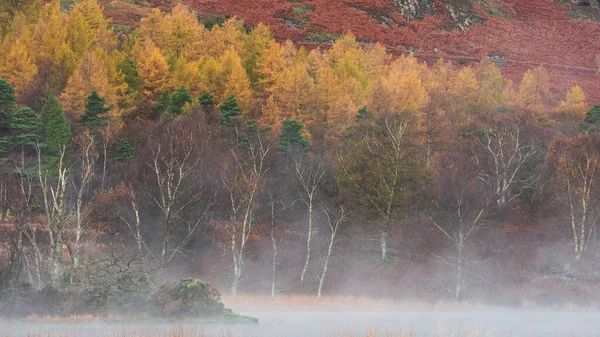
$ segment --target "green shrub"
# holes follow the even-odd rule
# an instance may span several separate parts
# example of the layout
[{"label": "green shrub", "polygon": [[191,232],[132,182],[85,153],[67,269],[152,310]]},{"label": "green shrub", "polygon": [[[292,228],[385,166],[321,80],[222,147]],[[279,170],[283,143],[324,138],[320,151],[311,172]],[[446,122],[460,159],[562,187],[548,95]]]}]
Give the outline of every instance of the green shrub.
[{"label": "green shrub", "polygon": [[190,278],[184,278],[178,282],[169,282],[165,283],[161,286],[153,297],[152,303],[155,308],[157,313],[165,317],[180,318],[198,316],[211,316],[223,313],[224,307],[220,300],[220,294],[218,290],[212,287],[209,283]]}]

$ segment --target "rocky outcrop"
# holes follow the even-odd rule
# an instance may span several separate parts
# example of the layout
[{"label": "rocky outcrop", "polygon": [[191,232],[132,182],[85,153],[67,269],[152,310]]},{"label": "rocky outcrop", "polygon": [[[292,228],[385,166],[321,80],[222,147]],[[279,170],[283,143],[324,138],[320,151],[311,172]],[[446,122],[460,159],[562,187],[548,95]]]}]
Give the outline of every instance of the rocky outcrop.
[{"label": "rocky outcrop", "polygon": [[[445,8],[448,12],[456,28],[463,31],[469,30],[472,24],[484,22],[481,18],[476,15],[473,5],[471,0],[448,0],[443,1]],[[434,14],[435,10],[435,5],[434,0],[392,0],[392,3],[395,9],[405,18],[410,21],[423,19],[424,16]]]},{"label": "rocky outcrop", "polygon": [[435,9],[434,0],[392,0],[392,3],[395,9],[405,18],[410,21],[423,19],[424,15],[429,14],[433,14]]},{"label": "rocky outcrop", "polygon": [[475,11],[473,5],[470,0],[455,0],[447,3],[445,5],[449,13],[449,14],[457,28],[462,31],[468,31],[473,24],[478,24],[483,23],[483,19],[478,16]]}]

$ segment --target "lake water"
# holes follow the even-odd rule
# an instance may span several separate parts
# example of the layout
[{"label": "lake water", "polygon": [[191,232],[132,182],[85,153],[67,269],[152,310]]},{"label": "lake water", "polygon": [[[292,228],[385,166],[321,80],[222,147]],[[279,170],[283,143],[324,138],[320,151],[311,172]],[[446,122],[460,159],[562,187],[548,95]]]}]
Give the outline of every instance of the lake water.
[{"label": "lake water", "polygon": [[379,335],[409,333],[413,336],[504,336],[571,336],[600,336],[600,312],[585,311],[581,312],[543,311],[473,310],[416,311],[404,310],[399,311],[381,310],[342,310],[320,311],[311,310],[243,311],[239,313],[258,318],[259,324],[226,325],[216,324],[206,325],[191,323],[176,324],[145,322],[124,322],[112,323],[104,322],[82,323],[31,322],[17,321],[0,323],[0,335],[15,337],[37,336],[66,337],[98,337],[161,336],[173,331],[185,332],[185,337],[192,336],[262,337],[349,336],[364,336],[367,331],[374,331]]}]

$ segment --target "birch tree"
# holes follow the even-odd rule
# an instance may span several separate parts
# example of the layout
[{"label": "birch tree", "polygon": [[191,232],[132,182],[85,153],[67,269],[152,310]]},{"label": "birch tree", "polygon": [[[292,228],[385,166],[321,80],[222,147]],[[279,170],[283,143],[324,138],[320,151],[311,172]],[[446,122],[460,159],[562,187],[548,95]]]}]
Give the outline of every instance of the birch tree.
[{"label": "birch tree", "polygon": [[388,234],[391,221],[397,209],[406,206],[413,193],[418,187],[423,176],[423,170],[419,169],[420,163],[419,157],[412,152],[406,136],[409,122],[390,118],[382,118],[366,133],[357,135],[349,142],[337,156],[337,161],[340,173],[337,181],[343,189],[349,192],[372,208],[380,217],[379,233],[380,232],[381,257],[384,261],[388,254]]},{"label": "birch tree", "polygon": [[323,209],[324,214],[326,215],[327,221],[330,231],[329,240],[327,248],[327,252],[325,258],[323,269],[319,278],[319,283],[317,293],[317,298],[321,298],[324,281],[328,270],[329,261],[331,257],[334,245],[336,241],[336,237],[340,228],[345,220],[345,214],[344,207],[340,206],[339,210],[334,218],[327,210]]},{"label": "birch tree", "polygon": [[63,259],[62,254],[64,242],[64,234],[71,216],[66,199],[66,192],[69,180],[67,174],[69,168],[66,164],[66,155],[67,149],[66,145],[62,145],[56,157],[54,165],[56,165],[55,175],[51,177],[48,171],[44,167],[42,160],[40,148],[38,144],[37,149],[38,162],[37,169],[37,176],[40,185],[42,197],[42,204],[44,208],[46,216],[46,227],[44,230],[47,235],[51,253],[49,258],[51,267],[50,276],[52,286],[56,288],[59,286]]},{"label": "birch tree", "polygon": [[439,159],[436,179],[433,183],[434,192],[432,209],[429,214],[430,222],[448,242],[451,246],[452,253],[444,254],[432,251],[432,255],[441,263],[452,268],[454,272],[453,286],[449,287],[440,282],[443,287],[454,295],[455,299],[459,300],[463,298],[467,283],[467,278],[477,278],[487,283],[491,283],[470,268],[481,261],[471,258],[469,251],[473,246],[482,228],[490,224],[489,205],[493,203],[494,197],[483,185],[479,177],[479,171],[477,167],[469,157],[461,154],[452,153],[446,155]]},{"label": "birch tree", "polygon": [[162,242],[160,256],[160,265],[166,267],[176,255],[183,253],[182,249],[196,233],[214,200],[214,195],[206,189],[206,180],[204,168],[208,164],[203,156],[203,151],[210,147],[212,133],[189,119],[181,119],[167,126],[152,146],[149,165],[153,173],[157,191],[154,201],[160,211],[162,226]]},{"label": "birch tree", "polygon": [[230,158],[226,165],[222,178],[223,183],[228,195],[230,206],[230,218],[229,235],[232,254],[234,271],[232,279],[231,294],[236,295],[242,278],[242,274],[245,261],[244,254],[255,224],[253,216],[255,211],[258,195],[261,191],[268,168],[267,158],[274,143],[255,122],[249,120],[245,128],[245,132],[241,134],[236,131],[236,143],[229,146]]},{"label": "birch tree", "polygon": [[75,219],[75,237],[71,251],[73,266],[75,268],[79,267],[82,254],[82,241],[87,224],[85,221],[84,212],[86,204],[85,192],[87,191],[88,187],[94,176],[94,164],[98,156],[95,150],[95,144],[93,136],[86,132],[86,133],[80,136],[78,140],[80,151],[79,166],[80,164],[80,174],[78,183],[73,182],[73,186],[76,192]]},{"label": "birch tree", "polygon": [[304,282],[305,277],[311,258],[311,243],[313,235],[313,227],[314,215],[313,215],[318,189],[324,175],[324,171],[322,163],[320,160],[309,160],[304,153],[301,153],[298,160],[295,163],[296,179],[297,177],[300,187],[299,196],[306,206],[308,214],[307,225],[306,254],[305,260],[300,279],[301,283]]},{"label": "birch tree", "polygon": [[573,245],[574,258],[577,262],[586,250],[589,244],[591,235],[597,224],[597,220],[600,216],[600,198],[598,194],[598,182],[600,171],[600,155],[598,151],[600,147],[600,141],[596,135],[590,135],[586,134],[573,138],[557,137],[549,147],[549,154],[546,160],[546,165],[553,176],[549,186],[557,198],[555,203],[568,214],[568,224],[570,228]]},{"label": "birch tree", "polygon": [[520,196],[527,190],[533,189],[538,176],[524,171],[532,162],[537,151],[532,141],[525,140],[519,127],[501,127],[488,127],[480,133],[479,138],[482,150],[477,153],[475,159],[480,171],[479,177],[493,193],[497,206],[501,208]]}]

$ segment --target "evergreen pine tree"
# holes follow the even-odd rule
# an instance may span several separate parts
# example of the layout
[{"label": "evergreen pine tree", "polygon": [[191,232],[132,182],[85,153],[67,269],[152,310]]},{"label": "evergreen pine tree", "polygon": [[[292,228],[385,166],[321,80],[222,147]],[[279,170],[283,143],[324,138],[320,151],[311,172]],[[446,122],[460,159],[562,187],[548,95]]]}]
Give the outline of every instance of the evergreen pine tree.
[{"label": "evergreen pine tree", "polygon": [[582,124],[582,128],[586,131],[590,133],[597,131],[600,126],[600,104],[598,104],[593,107],[587,112],[583,123]]},{"label": "evergreen pine tree", "polygon": [[15,106],[15,101],[14,90],[12,86],[8,84],[5,80],[0,78],[0,156],[11,150],[10,149],[12,142],[10,138],[10,123],[12,115],[12,112]]},{"label": "evergreen pine tree", "polygon": [[68,147],[71,140],[71,131],[69,123],[65,118],[63,108],[56,98],[54,96],[50,96],[46,101],[40,113],[39,119],[47,147],[51,155],[55,156],[59,154],[63,147]]},{"label": "evergreen pine tree", "polygon": [[199,104],[203,106],[213,105],[215,104],[214,99],[212,95],[206,92],[199,97]]},{"label": "evergreen pine tree", "polygon": [[120,139],[122,140],[118,143],[117,148],[116,154],[114,158],[116,161],[120,161],[126,159],[134,158],[135,156],[135,151],[134,149],[129,142],[125,139]]},{"label": "evergreen pine tree", "polygon": [[302,135],[302,131],[304,128],[303,124],[295,120],[285,120],[281,123],[283,124],[283,128],[279,136],[279,143],[277,148],[282,151],[287,152],[291,146],[298,146],[302,151],[308,148],[309,143]]},{"label": "evergreen pine tree", "polygon": [[21,166],[24,167],[25,163],[25,151],[29,146],[30,148],[35,147],[39,138],[39,125],[36,114],[29,106],[18,110],[13,113],[12,120],[10,126],[12,132],[15,136],[15,144],[19,147],[21,158]]},{"label": "evergreen pine tree", "polygon": [[153,114],[153,118],[163,117],[162,116],[163,112],[167,111],[171,103],[171,98],[168,90],[165,90],[161,92],[161,93],[156,104],[152,107]]},{"label": "evergreen pine tree", "polygon": [[219,107],[222,115],[222,124],[229,125],[231,124],[231,118],[242,115],[242,111],[238,104],[237,100],[233,94],[230,94],[225,100]]},{"label": "evergreen pine tree", "polygon": [[109,112],[113,107],[106,107],[106,102],[105,98],[100,96],[96,91],[93,91],[91,95],[88,96],[85,108],[85,112],[80,119],[82,126],[91,130],[97,129],[106,125],[107,116],[105,114]]},{"label": "evergreen pine tree", "polygon": [[188,90],[184,87],[182,87],[172,95],[168,105],[168,108],[170,112],[176,115],[181,115],[183,107],[187,103],[192,103],[192,98],[189,94]]}]

